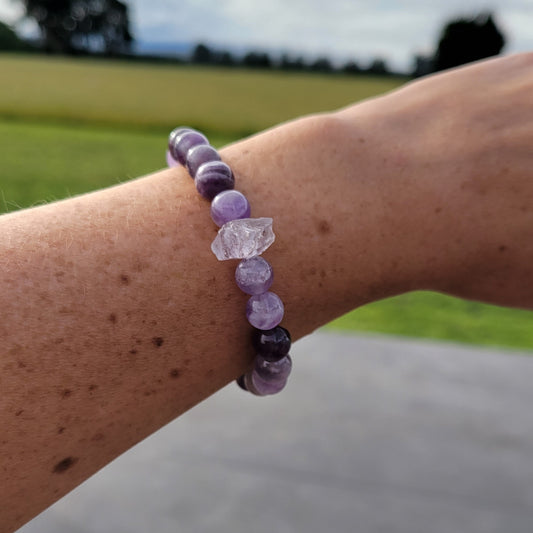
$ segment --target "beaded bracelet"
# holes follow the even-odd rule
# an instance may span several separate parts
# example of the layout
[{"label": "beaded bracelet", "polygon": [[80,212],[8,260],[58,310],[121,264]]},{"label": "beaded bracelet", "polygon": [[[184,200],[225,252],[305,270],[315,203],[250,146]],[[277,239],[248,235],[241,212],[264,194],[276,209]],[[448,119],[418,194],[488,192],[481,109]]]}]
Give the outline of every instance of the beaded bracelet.
[{"label": "beaded bracelet", "polygon": [[275,240],[271,218],[250,218],[251,211],[249,202],[241,192],[234,190],[234,175],[229,166],[221,160],[220,156],[204,135],[194,129],[179,127],[170,132],[166,159],[169,167],[184,165],[194,181],[198,192],[205,198],[211,201],[211,218],[220,228],[211,248],[218,260],[240,259],[235,274],[236,283],[241,290],[250,295],[246,308],[247,319],[254,328],[252,335],[252,343],[256,353],[252,369],[236,380],[241,388],[259,396],[275,394],[284,388],[292,368],[292,361],[289,354],[291,339],[289,332],[279,325],[284,315],[284,306],[279,296],[269,290],[273,281],[273,268],[261,255]]}]

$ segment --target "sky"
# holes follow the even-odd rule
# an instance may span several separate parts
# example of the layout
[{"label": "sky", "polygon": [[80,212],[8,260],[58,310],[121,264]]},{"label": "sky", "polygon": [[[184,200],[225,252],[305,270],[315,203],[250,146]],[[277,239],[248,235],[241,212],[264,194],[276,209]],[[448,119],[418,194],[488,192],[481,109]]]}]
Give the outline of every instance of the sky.
[{"label": "sky", "polygon": [[[413,54],[430,54],[435,47],[439,32],[444,22],[457,15],[471,15],[483,10],[493,10],[496,14],[496,21],[507,36],[506,53],[533,49],[533,0],[495,0],[491,2],[471,0],[287,0],[125,0],[130,7],[133,31],[136,38],[145,42],[204,42],[213,46],[246,47],[276,51],[281,50],[310,57],[327,56],[341,60],[354,59],[364,63],[377,56],[385,58],[393,68],[405,70],[411,67]],[[15,0],[0,0],[0,19],[13,24],[21,14],[20,4]]]}]

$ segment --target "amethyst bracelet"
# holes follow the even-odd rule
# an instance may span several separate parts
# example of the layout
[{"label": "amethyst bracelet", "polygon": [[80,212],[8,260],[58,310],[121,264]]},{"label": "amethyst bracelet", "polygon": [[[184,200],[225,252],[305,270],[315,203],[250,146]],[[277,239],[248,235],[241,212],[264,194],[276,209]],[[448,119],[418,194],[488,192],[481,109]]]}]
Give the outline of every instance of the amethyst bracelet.
[{"label": "amethyst bracelet", "polygon": [[246,306],[246,315],[249,322],[254,328],[252,335],[252,344],[256,354],[252,369],[236,380],[239,386],[255,395],[263,396],[277,393],[284,388],[292,368],[292,361],[290,355],[291,337],[288,331],[279,325],[284,315],[284,306],[279,296],[269,290],[273,282],[273,268],[261,255],[275,240],[271,218],[250,218],[251,211],[249,202],[243,194],[234,189],[235,179],[232,171],[208,141],[206,137],[196,130],[180,127],[170,132],[166,156],[168,167],[183,165],[194,180],[198,192],[205,198],[211,201],[211,216],[216,225],[220,227],[217,235],[210,248],[219,260],[240,259],[234,277],[239,288],[250,296]]}]

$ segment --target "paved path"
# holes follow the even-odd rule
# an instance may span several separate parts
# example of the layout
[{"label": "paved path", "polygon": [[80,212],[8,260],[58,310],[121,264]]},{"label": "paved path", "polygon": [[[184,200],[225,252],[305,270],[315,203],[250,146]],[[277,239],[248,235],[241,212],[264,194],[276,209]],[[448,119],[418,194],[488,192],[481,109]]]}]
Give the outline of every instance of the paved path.
[{"label": "paved path", "polygon": [[277,397],[256,399],[230,386],[128,452],[24,528],[19,533],[357,533],[533,533],[533,357],[447,345],[391,339],[345,336],[320,332],[301,341],[294,346],[295,369],[288,390]]}]

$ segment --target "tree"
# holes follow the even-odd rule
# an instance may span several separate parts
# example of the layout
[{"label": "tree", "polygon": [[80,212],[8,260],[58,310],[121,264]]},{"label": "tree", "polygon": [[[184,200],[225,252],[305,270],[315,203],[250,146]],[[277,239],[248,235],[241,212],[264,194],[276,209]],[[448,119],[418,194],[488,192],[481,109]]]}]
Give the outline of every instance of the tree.
[{"label": "tree", "polygon": [[390,72],[385,59],[379,57],[374,59],[368,67],[367,70],[368,73],[379,75],[385,75],[390,73]]},{"label": "tree", "polygon": [[192,52],[191,57],[191,62],[201,64],[209,64],[214,62],[214,54],[210,48],[206,45],[202,43],[198,43]]},{"label": "tree", "polygon": [[311,71],[322,72],[331,72],[333,69],[332,65],[330,61],[327,57],[319,57],[309,64],[309,68]]},{"label": "tree", "polygon": [[24,41],[20,39],[13,29],[9,26],[5,24],[0,21],[0,50],[8,50],[13,51],[28,50],[32,49],[30,45]]},{"label": "tree", "polygon": [[268,69],[272,68],[272,61],[268,53],[264,52],[260,52],[250,51],[243,57],[242,62],[243,66],[251,68],[257,68]]},{"label": "tree", "polygon": [[505,45],[505,37],[497,26],[491,13],[484,13],[471,19],[461,18],[453,20],[446,24],[442,32],[435,57],[434,66],[436,71],[453,67],[499,54]]},{"label": "tree", "polygon": [[100,52],[109,55],[121,54],[129,51],[133,39],[130,29],[127,5],[119,0],[22,0],[26,10],[26,16],[34,19],[41,30],[43,49],[50,53],[64,53],[68,54]]},{"label": "tree", "polygon": [[356,74],[361,73],[362,69],[361,68],[355,61],[351,60],[350,60],[342,66],[342,72],[346,73],[347,74]]}]

